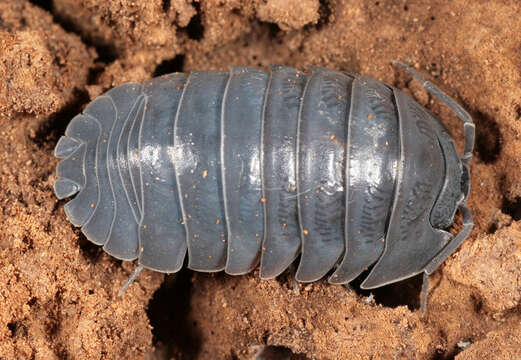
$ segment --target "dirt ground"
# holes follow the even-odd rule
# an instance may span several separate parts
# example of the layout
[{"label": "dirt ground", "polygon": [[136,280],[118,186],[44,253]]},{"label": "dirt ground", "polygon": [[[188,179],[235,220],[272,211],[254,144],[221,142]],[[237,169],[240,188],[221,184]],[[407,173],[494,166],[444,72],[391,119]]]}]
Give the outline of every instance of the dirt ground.
[{"label": "dirt ground", "polygon": [[[259,359],[521,359],[521,27],[519,1],[289,0],[49,0],[45,1],[5,0],[0,1],[0,359],[251,359],[264,350]],[[471,112],[477,124],[477,144],[472,165],[472,192],[469,201],[476,225],[469,239],[431,277],[428,313],[422,320],[419,310],[419,277],[370,292],[328,285],[325,280],[301,287],[297,296],[288,273],[273,281],[259,281],[258,272],[240,277],[194,273],[184,270],[174,277],[145,271],[121,298],[116,294],[136,265],[112,259],[86,240],[66,219],[62,201],[57,201],[52,191],[56,162],[51,152],[70,119],[95,97],[115,85],[177,71],[224,69],[231,65],[285,64],[304,69],[304,65],[318,65],[369,75],[404,89],[443,120],[461,147],[462,127],[453,114],[429,96],[414,80],[390,64],[393,59],[410,63]]]}]

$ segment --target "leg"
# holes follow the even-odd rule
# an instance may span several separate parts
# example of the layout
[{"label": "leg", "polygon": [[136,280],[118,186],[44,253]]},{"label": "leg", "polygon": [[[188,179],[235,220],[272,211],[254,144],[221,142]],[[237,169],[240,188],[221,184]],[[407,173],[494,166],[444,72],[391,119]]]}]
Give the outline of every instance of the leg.
[{"label": "leg", "polygon": [[348,283],[343,284],[341,285],[346,289],[349,294],[351,294],[355,292],[354,288]]},{"label": "leg", "polygon": [[465,203],[461,203],[459,209],[463,216],[463,229],[439,252],[426,266],[424,270],[422,290],[421,311],[423,317],[425,313],[427,303],[428,285],[428,276],[434,272],[456,249],[470,234],[474,224],[471,213]]},{"label": "leg", "polygon": [[292,279],[294,290],[294,291],[297,296],[300,295],[299,284],[297,280],[296,281],[296,276],[297,268],[295,264],[293,263],[292,263],[289,269],[290,269],[290,272]]},{"label": "leg", "polygon": [[421,317],[423,318],[425,314],[427,305],[428,292],[429,288],[429,273],[428,275],[425,271],[423,274],[423,279],[421,293]]},{"label": "leg", "polygon": [[429,275],[433,273],[440,264],[444,262],[449,255],[453,253],[460,244],[469,236],[474,225],[471,213],[469,209],[464,202],[458,207],[463,216],[463,228],[442,250],[429,262],[425,268],[425,272]]},{"label": "leg", "polygon": [[422,83],[423,87],[431,94],[438,99],[455,112],[455,113],[464,123],[465,145],[461,159],[465,164],[469,163],[472,156],[472,151],[474,147],[475,137],[475,126],[472,118],[468,112],[464,110],[461,106],[435,85],[432,82],[424,80],[418,72],[412,68],[398,61],[393,61],[393,64],[401,67],[411,74],[415,78]]},{"label": "leg", "polygon": [[143,269],[144,267],[141,265],[139,265],[134,271],[129,278],[122,287],[118,293],[118,296],[122,296],[123,294],[128,288],[135,280],[140,273]]}]

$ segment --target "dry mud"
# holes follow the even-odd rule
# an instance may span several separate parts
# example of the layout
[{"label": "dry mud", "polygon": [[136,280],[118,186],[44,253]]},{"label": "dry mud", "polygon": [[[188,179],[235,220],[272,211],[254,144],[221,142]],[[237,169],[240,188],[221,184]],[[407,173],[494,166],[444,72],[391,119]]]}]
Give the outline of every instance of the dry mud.
[{"label": "dry mud", "polygon": [[[519,1],[457,1],[224,0],[51,0],[43,1],[5,0],[0,5],[0,359],[243,359],[254,358],[264,345],[272,346],[259,359],[521,359],[521,36]],[[115,260],[90,243],[64,218],[63,203],[52,194],[55,164],[51,150],[70,119],[92,99],[113,86],[132,80],[144,80],[164,73],[202,69],[225,69],[231,65],[285,64],[303,69],[305,65],[318,65],[369,75],[404,89],[443,120],[461,146],[462,128],[453,114],[429,96],[417,83],[390,64],[394,58],[411,64],[469,110],[477,123],[477,145],[472,166],[472,191],[470,202],[476,225],[469,239],[432,275],[428,314],[422,320],[418,310],[420,279],[416,278],[373,291],[347,290],[321,281],[300,287],[300,295],[295,295],[289,274],[272,281],[260,281],[256,273],[240,277],[200,274],[185,271],[169,278],[146,270],[121,298],[116,294],[135,266]]]}]

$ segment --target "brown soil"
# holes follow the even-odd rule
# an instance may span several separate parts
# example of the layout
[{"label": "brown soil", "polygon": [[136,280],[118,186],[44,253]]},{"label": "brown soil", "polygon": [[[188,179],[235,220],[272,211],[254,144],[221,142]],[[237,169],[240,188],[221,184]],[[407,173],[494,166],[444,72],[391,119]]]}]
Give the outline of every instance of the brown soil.
[{"label": "brown soil", "polygon": [[[179,359],[247,359],[271,345],[260,358],[327,359],[520,359],[521,355],[521,99],[521,7],[518,1],[439,1],[243,0],[118,0],[54,0],[42,1],[6,0],[0,6],[0,359],[110,359],[114,358]],[[469,201],[477,224],[471,236],[432,277],[428,313],[422,320],[418,310],[419,278],[370,292],[327,285],[326,280],[300,287],[300,294],[296,296],[289,274],[272,281],[260,281],[256,273],[240,277],[196,274],[185,270],[169,278],[146,270],[121,298],[116,294],[135,266],[112,259],[90,243],[65,218],[62,204],[52,194],[55,164],[51,150],[70,119],[93,98],[113,86],[131,80],[143,80],[163,73],[201,69],[224,69],[231,65],[265,65],[279,63],[295,66],[318,65],[370,75],[404,89],[441,118],[461,145],[462,128],[453,114],[429,96],[416,82],[389,64],[394,58],[412,64],[470,111],[477,123],[477,145],[472,166],[472,193]]]}]

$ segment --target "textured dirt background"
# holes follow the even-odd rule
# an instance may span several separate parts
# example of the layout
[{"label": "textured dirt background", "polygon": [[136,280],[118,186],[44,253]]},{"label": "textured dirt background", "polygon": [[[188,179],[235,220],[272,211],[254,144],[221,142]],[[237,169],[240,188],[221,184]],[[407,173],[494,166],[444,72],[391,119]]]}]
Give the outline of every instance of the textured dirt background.
[{"label": "textured dirt background", "polygon": [[[182,359],[246,359],[255,357],[265,344],[270,346],[259,359],[521,359],[521,72],[521,7],[518,1],[456,1],[224,0],[49,0],[45,1],[3,0],[0,9],[0,359],[105,359],[109,358]],[[132,80],[143,80],[159,74],[196,69],[224,69],[230,65],[264,65],[279,63],[295,66],[319,65],[366,74],[403,88],[441,118],[458,140],[463,133],[454,115],[428,95],[417,83],[389,64],[394,58],[411,64],[472,112],[477,125],[477,145],[472,166],[472,194],[469,201],[477,224],[471,236],[432,277],[428,314],[421,320],[418,309],[420,279],[416,278],[371,292],[329,286],[323,281],[301,287],[297,297],[288,274],[272,281],[259,281],[255,273],[242,277],[196,274],[186,271],[166,278],[146,270],[121,298],[116,294],[135,266],[112,259],[90,243],[65,218],[62,204],[51,194],[56,162],[51,150],[70,119],[93,98],[113,86]]]}]

